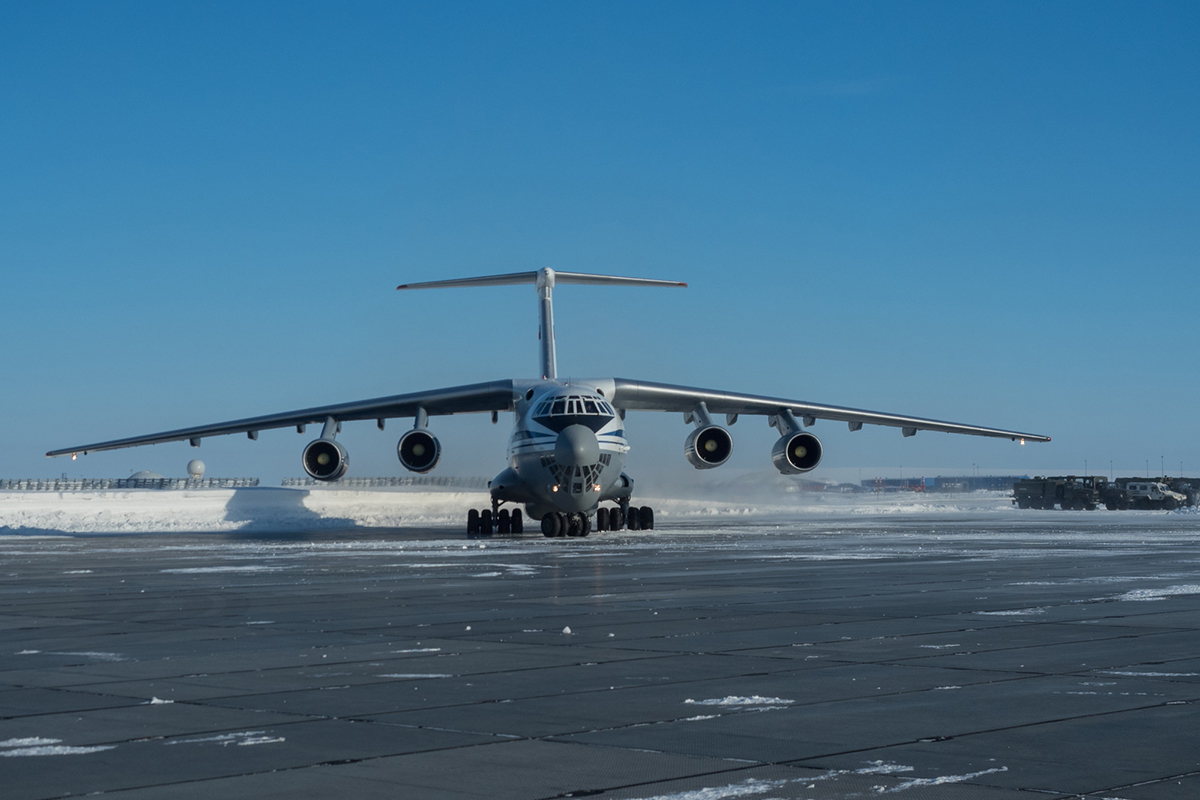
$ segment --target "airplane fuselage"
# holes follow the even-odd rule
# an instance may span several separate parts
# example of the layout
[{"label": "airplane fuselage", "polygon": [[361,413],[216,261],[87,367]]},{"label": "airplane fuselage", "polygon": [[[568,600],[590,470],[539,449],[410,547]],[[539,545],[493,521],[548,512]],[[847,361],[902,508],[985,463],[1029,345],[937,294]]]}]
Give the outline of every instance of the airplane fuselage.
[{"label": "airplane fuselage", "polygon": [[491,482],[490,492],[497,501],[525,503],[528,514],[537,520],[552,511],[592,514],[601,501],[628,500],[633,483],[623,472],[629,446],[625,436],[623,419],[606,397],[602,381],[568,381],[546,380],[528,383],[515,404],[515,422],[508,446],[508,468]]}]

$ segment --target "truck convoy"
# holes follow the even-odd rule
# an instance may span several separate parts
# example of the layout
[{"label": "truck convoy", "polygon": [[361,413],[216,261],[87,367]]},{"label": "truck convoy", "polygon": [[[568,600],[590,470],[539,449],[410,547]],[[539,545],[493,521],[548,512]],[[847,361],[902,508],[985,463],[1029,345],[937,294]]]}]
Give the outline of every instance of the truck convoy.
[{"label": "truck convoy", "polygon": [[1013,503],[1022,509],[1096,510],[1101,504],[1109,510],[1147,509],[1171,510],[1184,506],[1195,506],[1200,495],[1200,479],[1169,478],[1165,476],[1158,478],[1121,478],[1110,482],[1102,476],[1067,476],[1039,477],[1014,481]]}]

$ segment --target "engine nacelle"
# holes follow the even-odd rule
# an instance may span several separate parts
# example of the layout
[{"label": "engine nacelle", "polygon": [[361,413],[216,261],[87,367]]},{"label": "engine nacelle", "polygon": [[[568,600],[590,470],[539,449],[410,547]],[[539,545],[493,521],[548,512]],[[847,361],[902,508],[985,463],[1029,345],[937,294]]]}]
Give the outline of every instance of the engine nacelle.
[{"label": "engine nacelle", "polygon": [[772,463],[781,474],[798,474],[808,472],[816,468],[821,461],[822,453],[822,445],[818,438],[808,432],[797,432],[783,436],[777,441],[772,450]]},{"label": "engine nacelle", "polygon": [[434,469],[440,458],[440,444],[438,439],[426,430],[422,429],[414,429],[405,433],[400,439],[397,446],[397,454],[400,462],[407,470],[418,473],[426,473]]},{"label": "engine nacelle", "polygon": [[333,439],[321,438],[309,443],[304,449],[302,456],[302,465],[306,473],[316,480],[328,482],[337,481],[345,475],[348,469],[348,454],[344,447]]},{"label": "engine nacelle", "polygon": [[728,460],[732,452],[733,442],[730,433],[720,426],[712,425],[693,430],[685,441],[684,450],[686,459],[697,469],[708,469],[720,466]]}]

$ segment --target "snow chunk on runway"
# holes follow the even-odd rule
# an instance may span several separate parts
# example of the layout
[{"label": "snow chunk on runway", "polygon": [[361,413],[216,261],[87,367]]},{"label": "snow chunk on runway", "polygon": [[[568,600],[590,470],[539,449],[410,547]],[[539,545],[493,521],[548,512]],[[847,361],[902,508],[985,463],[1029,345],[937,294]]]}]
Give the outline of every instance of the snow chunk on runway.
[{"label": "snow chunk on runway", "polygon": [[795,700],[773,697],[756,696],[729,696],[722,698],[699,700],[690,699],[684,700],[685,704],[722,707],[747,707],[784,706],[794,704]]},{"label": "snow chunk on runway", "polygon": [[1139,589],[1130,591],[1115,597],[1116,600],[1125,601],[1155,601],[1164,600],[1172,596],[1195,595],[1200,594],[1200,585],[1190,584],[1167,587],[1160,589]]}]

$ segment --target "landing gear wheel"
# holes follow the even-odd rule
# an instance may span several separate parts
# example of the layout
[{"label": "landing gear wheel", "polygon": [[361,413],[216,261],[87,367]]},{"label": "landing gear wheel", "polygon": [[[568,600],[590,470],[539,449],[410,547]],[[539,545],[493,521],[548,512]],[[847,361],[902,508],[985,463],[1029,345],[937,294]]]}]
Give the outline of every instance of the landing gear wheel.
[{"label": "landing gear wheel", "polygon": [[630,507],[628,510],[626,522],[628,530],[633,531],[640,530],[640,510],[636,507]]},{"label": "landing gear wheel", "polygon": [[541,520],[541,528],[543,535],[550,539],[559,536],[559,521],[557,513],[546,513]]},{"label": "landing gear wheel", "polygon": [[574,513],[568,515],[566,533],[570,537],[578,537],[582,535],[582,526],[581,515]]},{"label": "landing gear wheel", "polygon": [[609,529],[613,531],[619,531],[623,529],[625,522],[625,518],[623,510],[619,507],[610,510],[609,515]]},{"label": "landing gear wheel", "polygon": [[591,531],[591,518],[585,514],[580,514],[581,524],[579,536],[583,537],[587,537]]},{"label": "landing gear wheel", "polygon": [[652,508],[648,506],[640,508],[638,515],[641,530],[654,530],[654,513]]},{"label": "landing gear wheel", "polygon": [[482,536],[491,537],[493,529],[492,513],[490,509],[485,509],[480,512],[479,519],[479,531]]},{"label": "landing gear wheel", "polygon": [[508,509],[502,509],[498,512],[497,521],[497,532],[500,534],[509,534],[511,531],[510,513]]},{"label": "landing gear wheel", "polygon": [[569,535],[570,519],[570,515],[563,512],[558,512],[556,516],[558,520],[557,537],[564,537]]},{"label": "landing gear wheel", "polygon": [[609,530],[609,508],[602,507],[597,509],[596,516],[596,530],[599,532],[603,532]]},{"label": "landing gear wheel", "polygon": [[479,534],[479,512],[475,509],[468,510],[467,519],[467,532],[469,536],[473,536]]},{"label": "landing gear wheel", "polygon": [[515,534],[523,533],[523,515],[521,509],[515,509],[511,512],[510,523],[511,532]]}]

